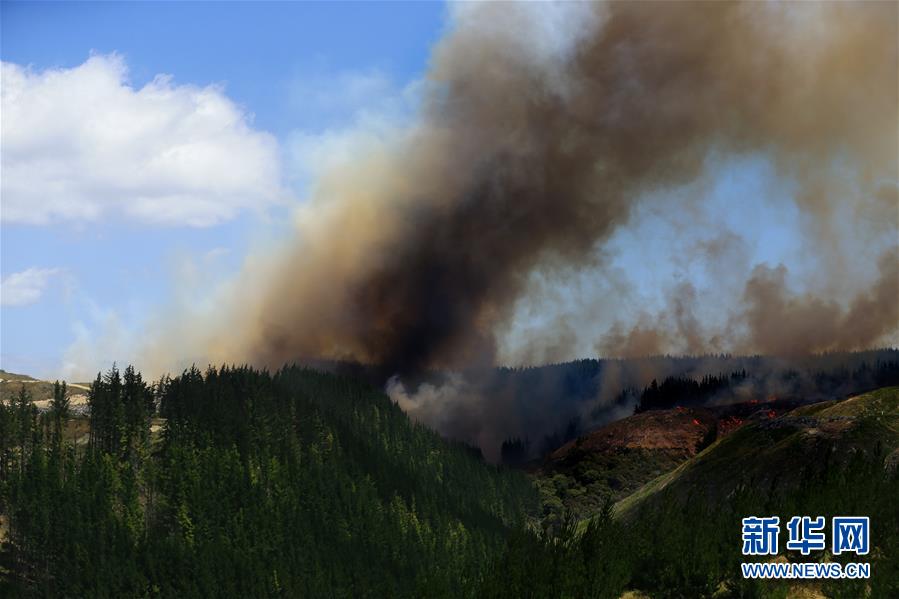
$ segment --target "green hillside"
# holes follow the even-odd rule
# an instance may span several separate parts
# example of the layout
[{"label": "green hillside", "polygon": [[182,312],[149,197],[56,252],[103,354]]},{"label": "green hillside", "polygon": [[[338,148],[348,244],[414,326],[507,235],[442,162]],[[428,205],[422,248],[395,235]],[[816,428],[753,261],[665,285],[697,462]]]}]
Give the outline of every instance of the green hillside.
[{"label": "green hillside", "polygon": [[[512,529],[522,527],[527,513],[535,511],[536,494],[524,475],[485,464],[476,450],[442,440],[436,433],[413,423],[382,392],[350,379],[292,367],[271,374],[238,367],[200,373],[194,369],[151,390],[133,371],[113,371],[95,382],[90,417],[90,442],[82,447],[60,441],[53,412],[38,416],[33,406],[0,407],[0,506],[10,529],[3,553],[4,595],[141,597],[146,596],[212,597],[297,596],[469,596]],[[165,421],[160,441],[153,443],[149,427],[156,405]]]}]

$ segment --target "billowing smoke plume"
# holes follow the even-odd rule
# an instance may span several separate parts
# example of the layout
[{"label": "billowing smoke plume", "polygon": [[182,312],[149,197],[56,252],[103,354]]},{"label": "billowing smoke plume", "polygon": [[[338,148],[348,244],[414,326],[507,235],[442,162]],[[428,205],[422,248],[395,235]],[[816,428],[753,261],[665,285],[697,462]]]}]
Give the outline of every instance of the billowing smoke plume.
[{"label": "billowing smoke plume", "polygon": [[[897,131],[896,4],[632,3],[577,6],[575,18],[551,20],[554,8],[530,9],[506,2],[458,8],[452,32],[436,47],[419,120],[395,140],[324,174],[300,218],[294,246],[262,267],[266,274],[255,279],[210,353],[273,366],[305,355],[347,358],[383,364],[398,371],[494,360],[494,330],[523,291],[531,271],[585,262],[593,257],[593,249],[628,219],[632,202],[651,190],[684,184],[699,177],[709,154],[764,152],[782,174],[797,181],[799,206],[824,236],[834,204],[849,199],[831,196],[829,183],[838,176],[851,181],[854,202],[895,204],[894,194],[880,190],[896,183]],[[851,347],[876,342],[896,327],[895,298],[896,272],[886,260],[884,292],[868,293],[844,315],[828,300],[783,298],[778,271],[755,271],[746,286],[748,332],[733,344],[766,351]],[[842,318],[840,325],[776,336],[775,317]],[[862,329],[845,336],[858,320]],[[688,296],[679,316],[687,318]]]},{"label": "billowing smoke plume", "polygon": [[[790,290],[783,267],[724,263],[721,278],[737,277],[741,290],[724,326],[706,329],[690,281],[673,290],[664,311],[615,325],[594,342],[603,356],[632,356],[674,351],[730,351],[792,353],[865,347],[895,341],[897,323],[897,142],[897,4],[891,3],[654,2],[521,4],[503,2],[455,5],[451,29],[435,49],[415,122],[388,139],[361,145],[348,159],[322,173],[297,218],[295,236],[285,249],[251,257],[209,322],[199,325],[189,316],[175,320],[177,343],[163,334],[148,344],[148,362],[179,368],[187,360],[248,362],[272,367],[309,356],[381,364],[388,373],[401,375],[424,368],[487,366],[497,362],[497,331],[508,326],[517,300],[532,290],[533,275],[595,265],[607,240],[630,219],[642,197],[697,182],[713,162],[736,156],[764,155],[778,177],[791,183],[803,230],[803,250],[818,257],[817,286]],[[560,321],[561,335],[545,343],[563,350],[578,325]],[[729,261],[727,231],[719,248],[714,242],[696,250]],[[435,387],[425,404],[433,422],[449,417],[434,406],[443,391]],[[852,252],[843,243],[848,220],[854,228]],[[871,271],[882,254],[876,283],[860,275]],[[690,208],[672,203],[671,212]]]}]

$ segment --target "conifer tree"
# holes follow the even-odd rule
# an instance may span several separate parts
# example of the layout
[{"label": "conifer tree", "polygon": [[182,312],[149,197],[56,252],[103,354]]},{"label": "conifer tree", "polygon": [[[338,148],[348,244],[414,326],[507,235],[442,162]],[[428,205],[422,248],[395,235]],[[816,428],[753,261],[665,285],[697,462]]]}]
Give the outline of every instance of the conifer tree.
[{"label": "conifer tree", "polygon": [[53,396],[50,407],[50,412],[53,424],[53,433],[52,445],[57,450],[61,447],[64,425],[69,416],[70,410],[70,400],[67,396],[67,390],[65,380],[61,383],[57,380],[54,384]]}]

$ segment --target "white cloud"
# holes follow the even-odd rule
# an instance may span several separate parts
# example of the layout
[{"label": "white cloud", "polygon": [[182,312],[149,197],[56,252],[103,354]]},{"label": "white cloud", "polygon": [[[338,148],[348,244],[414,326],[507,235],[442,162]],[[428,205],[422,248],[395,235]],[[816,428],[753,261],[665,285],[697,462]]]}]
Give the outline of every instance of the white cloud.
[{"label": "white cloud", "polygon": [[122,214],[138,221],[171,225],[208,226],[231,218],[244,209],[262,207],[281,200],[279,149],[274,136],[251,128],[251,117],[227,97],[220,86],[175,85],[169,76],[160,75],[138,90],[128,84],[125,61],[116,54],[91,56],[84,64],[70,69],[54,69],[37,72],[12,63],[2,62],[2,217],[3,221],[41,224],[64,220],[93,221],[111,214]]},{"label": "white cloud", "polygon": [[0,305],[7,306],[23,306],[33,304],[39,300],[47,286],[51,277],[58,273],[60,269],[50,268],[30,268],[24,271],[11,274],[4,278],[0,284]]}]

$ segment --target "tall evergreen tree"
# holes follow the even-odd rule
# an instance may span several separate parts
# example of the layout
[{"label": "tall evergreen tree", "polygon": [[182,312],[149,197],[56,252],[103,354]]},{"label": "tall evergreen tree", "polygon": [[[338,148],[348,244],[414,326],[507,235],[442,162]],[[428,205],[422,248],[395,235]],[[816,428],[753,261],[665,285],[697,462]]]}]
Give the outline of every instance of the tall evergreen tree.
[{"label": "tall evergreen tree", "polygon": [[53,423],[53,445],[58,449],[61,445],[63,433],[64,425],[69,416],[70,410],[70,400],[67,396],[67,390],[65,380],[61,383],[57,380],[54,384],[53,397],[51,401],[50,412]]}]

